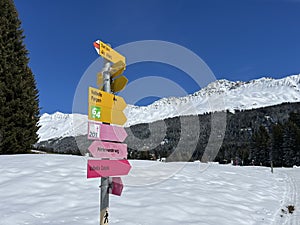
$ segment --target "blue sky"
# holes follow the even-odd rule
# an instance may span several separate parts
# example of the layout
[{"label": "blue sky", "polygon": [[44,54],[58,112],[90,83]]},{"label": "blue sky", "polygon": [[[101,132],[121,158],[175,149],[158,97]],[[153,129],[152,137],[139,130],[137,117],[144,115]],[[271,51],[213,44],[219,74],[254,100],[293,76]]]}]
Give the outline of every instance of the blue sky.
[{"label": "blue sky", "polygon": [[[217,79],[239,80],[246,81],[266,76],[276,78],[284,77],[288,75],[300,73],[300,1],[294,0],[204,0],[126,0],[104,1],[91,0],[87,1],[79,0],[15,0],[16,5],[25,35],[25,44],[30,53],[30,66],[36,78],[40,96],[41,113],[52,113],[56,111],[71,113],[74,95],[77,85],[87,68],[99,57],[93,47],[93,42],[98,39],[109,43],[115,47],[131,42],[145,40],[161,40],[175,43],[191,50],[204,60],[213,72]],[[146,62],[129,65],[124,73],[130,82],[142,77],[152,75],[158,75],[174,81],[184,88],[189,94],[198,90],[199,86],[182,71],[166,64]],[[150,97],[139,101],[139,105],[146,105],[155,99]]]}]

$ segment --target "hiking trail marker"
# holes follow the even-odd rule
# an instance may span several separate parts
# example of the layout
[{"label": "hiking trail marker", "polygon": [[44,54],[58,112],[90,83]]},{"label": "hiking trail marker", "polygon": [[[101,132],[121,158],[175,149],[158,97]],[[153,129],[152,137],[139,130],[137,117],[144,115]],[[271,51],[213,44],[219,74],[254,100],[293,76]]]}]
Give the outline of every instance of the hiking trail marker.
[{"label": "hiking trail marker", "polygon": [[95,43],[94,41],[94,46],[98,54],[104,58],[105,59],[113,63],[117,63],[119,61],[123,62],[125,65],[125,57],[119,53],[117,52],[108,45],[99,40],[98,39]]},{"label": "hiking trail marker", "polygon": [[93,160],[88,160],[87,177],[90,178],[106,177],[113,176],[118,176],[127,175],[131,169],[131,165],[129,164],[128,160],[124,159],[125,160],[97,160],[91,159]]},{"label": "hiking trail marker", "polygon": [[122,142],[126,139],[127,135],[126,131],[123,127],[110,125],[100,123],[92,121],[88,121],[88,139],[93,140],[102,140],[118,142]]},{"label": "hiking trail marker", "polygon": [[97,73],[97,84],[98,88],[89,87],[88,92],[88,139],[93,141],[88,150],[94,158],[87,161],[87,178],[101,178],[100,205],[100,225],[109,225],[109,193],[120,196],[123,189],[123,184],[120,177],[108,178],[111,176],[120,176],[129,174],[131,166],[127,159],[127,145],[122,142],[127,138],[127,133],[123,127],[111,125],[111,124],[120,125],[124,125],[127,119],[123,111],[126,107],[126,103],[122,97],[112,94],[123,90],[126,86],[128,79],[122,74],[126,68],[126,61],[125,57],[100,40],[96,40],[93,44],[98,54],[104,58],[104,64],[101,72]]},{"label": "hiking trail marker", "polygon": [[120,177],[111,177],[113,178],[109,181],[111,186],[110,193],[111,194],[119,196],[121,196],[122,191],[123,189],[123,185],[122,181]]},{"label": "hiking trail marker", "polygon": [[113,91],[114,93],[122,91],[126,86],[127,82],[128,84],[128,79],[124,76],[119,76],[119,77],[113,80],[111,84],[112,93]]},{"label": "hiking trail marker", "polygon": [[127,145],[122,143],[118,143],[102,141],[94,141],[90,146],[88,149],[92,156],[96,158],[100,158],[119,159],[127,159]]},{"label": "hiking trail marker", "polygon": [[91,87],[89,87],[88,100],[89,109],[88,110],[88,116],[89,120],[92,120],[107,123],[122,125],[126,122],[127,118],[123,112],[127,105],[123,98],[95,88]]}]

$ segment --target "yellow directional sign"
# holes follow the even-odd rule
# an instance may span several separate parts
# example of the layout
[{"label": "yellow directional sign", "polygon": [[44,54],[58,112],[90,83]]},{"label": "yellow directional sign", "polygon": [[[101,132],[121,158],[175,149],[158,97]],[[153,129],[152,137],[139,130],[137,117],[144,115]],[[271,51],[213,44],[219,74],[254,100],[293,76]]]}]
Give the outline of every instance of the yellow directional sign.
[{"label": "yellow directional sign", "polygon": [[110,72],[111,76],[111,78],[117,77],[118,76],[122,74],[126,67],[125,63],[121,61],[118,61],[118,62],[112,65],[111,68]]},{"label": "yellow directional sign", "polygon": [[127,121],[126,117],[123,112],[127,105],[123,98],[100,90],[95,88],[89,87],[89,93],[88,97],[89,107],[88,118],[91,120],[109,123],[114,124],[122,125]]},{"label": "yellow directional sign", "polygon": [[122,91],[125,87],[128,82],[128,80],[125,76],[121,76],[117,78],[112,81],[111,88],[112,92],[114,92],[114,93]]},{"label": "yellow directional sign", "polygon": [[102,91],[103,81],[103,75],[100,71],[97,75],[97,85]]},{"label": "yellow directional sign", "polygon": [[89,87],[89,92],[88,99],[89,105],[99,106],[108,108],[114,110],[122,111],[126,108],[127,104],[126,103],[122,97],[111,94],[92,87]]},{"label": "yellow directional sign", "polygon": [[119,61],[122,61],[125,65],[125,57],[113,49],[108,45],[104,43],[101,41],[99,41],[99,52],[100,56],[101,56],[109,61],[113,63],[115,63]]},{"label": "yellow directional sign", "polygon": [[122,111],[116,110],[115,110],[102,106],[90,105],[89,103],[89,106],[88,119],[91,120],[108,123],[120,125],[123,125],[127,120],[126,116],[125,115]]}]

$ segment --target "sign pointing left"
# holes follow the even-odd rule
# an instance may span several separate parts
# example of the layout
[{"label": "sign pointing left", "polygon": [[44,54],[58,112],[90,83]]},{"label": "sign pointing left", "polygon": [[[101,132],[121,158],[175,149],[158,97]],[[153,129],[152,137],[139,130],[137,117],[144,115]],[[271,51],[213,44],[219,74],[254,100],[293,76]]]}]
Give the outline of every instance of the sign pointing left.
[{"label": "sign pointing left", "polygon": [[101,141],[94,141],[89,147],[88,149],[90,153],[91,153],[93,157],[98,158],[118,159],[127,159],[127,145],[122,143],[117,143]]}]

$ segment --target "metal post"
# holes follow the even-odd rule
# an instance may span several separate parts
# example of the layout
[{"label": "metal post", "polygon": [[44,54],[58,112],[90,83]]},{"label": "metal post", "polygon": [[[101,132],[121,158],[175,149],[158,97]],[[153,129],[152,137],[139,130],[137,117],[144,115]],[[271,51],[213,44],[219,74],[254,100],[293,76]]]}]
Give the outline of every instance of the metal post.
[{"label": "metal post", "polygon": [[273,161],[271,161],[271,173],[273,173]]},{"label": "metal post", "polygon": [[[109,203],[109,177],[102,177],[101,180],[101,184],[100,189],[101,187],[100,202],[100,225],[108,225],[108,219],[109,213],[108,215]],[[104,64],[102,72],[103,76],[103,91],[110,93],[111,92],[110,83],[110,75],[109,71],[110,69],[110,65],[109,61],[105,60],[104,59]]]}]

